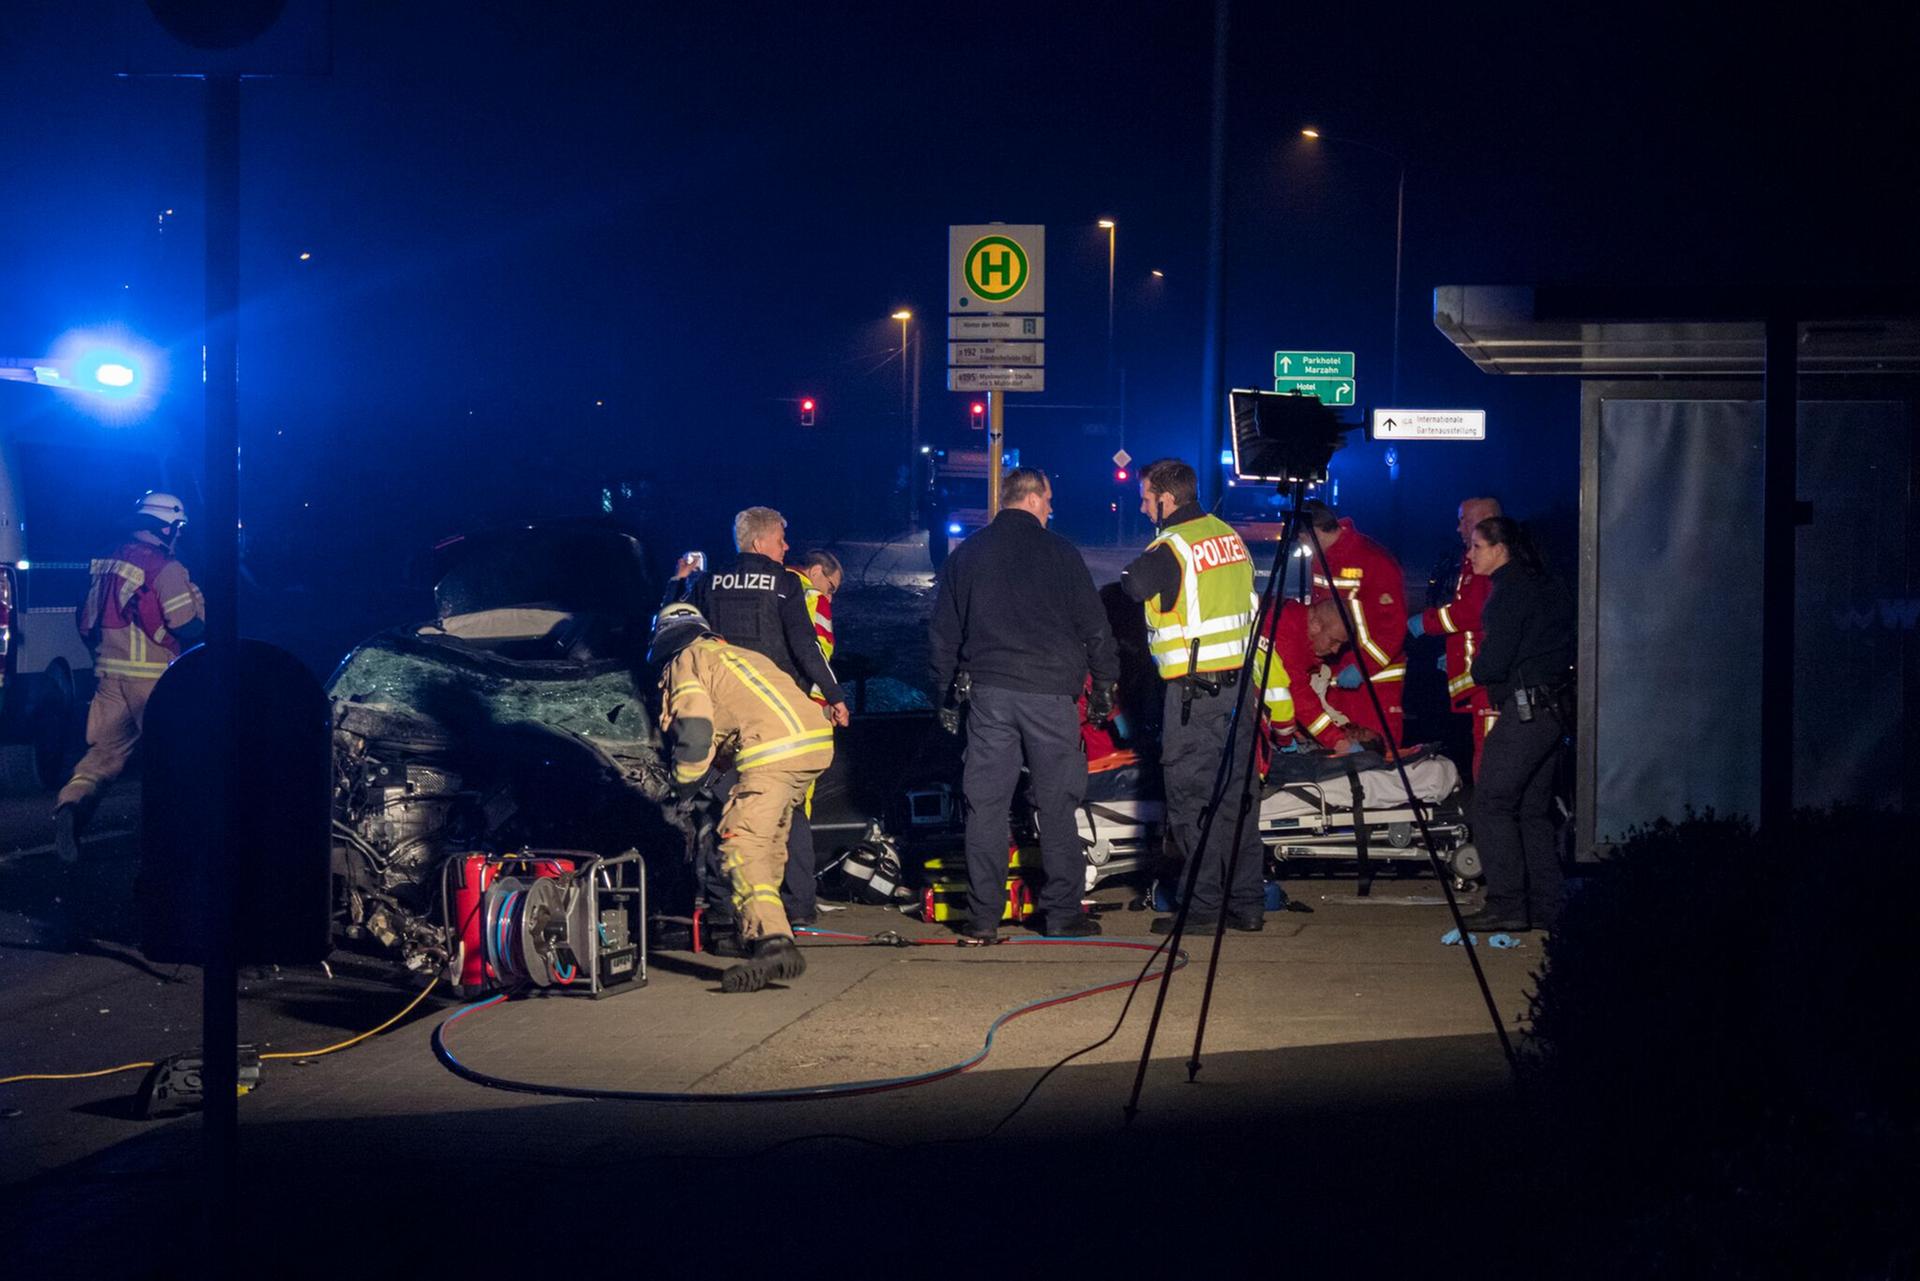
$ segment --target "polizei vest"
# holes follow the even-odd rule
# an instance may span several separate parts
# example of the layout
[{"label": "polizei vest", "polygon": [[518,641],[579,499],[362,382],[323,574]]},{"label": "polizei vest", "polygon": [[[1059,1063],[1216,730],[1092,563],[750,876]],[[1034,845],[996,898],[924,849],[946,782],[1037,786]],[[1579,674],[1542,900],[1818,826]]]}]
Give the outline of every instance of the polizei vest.
[{"label": "polizei vest", "polygon": [[1164,545],[1174,553],[1181,567],[1181,586],[1169,609],[1161,611],[1158,596],[1144,603],[1150,650],[1159,675],[1167,681],[1183,677],[1191,670],[1202,673],[1238,669],[1245,658],[1257,604],[1252,561],[1243,540],[1228,524],[1211,514],[1164,528],[1147,550]]}]

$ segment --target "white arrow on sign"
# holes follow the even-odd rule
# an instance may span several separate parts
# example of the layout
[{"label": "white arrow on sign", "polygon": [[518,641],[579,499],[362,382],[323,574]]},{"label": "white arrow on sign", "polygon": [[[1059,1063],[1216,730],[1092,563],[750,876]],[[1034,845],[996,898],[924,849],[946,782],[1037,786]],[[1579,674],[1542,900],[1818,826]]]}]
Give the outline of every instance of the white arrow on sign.
[{"label": "white arrow on sign", "polygon": [[1280,364],[1283,374],[1290,373],[1291,361],[1291,357],[1282,357]]}]

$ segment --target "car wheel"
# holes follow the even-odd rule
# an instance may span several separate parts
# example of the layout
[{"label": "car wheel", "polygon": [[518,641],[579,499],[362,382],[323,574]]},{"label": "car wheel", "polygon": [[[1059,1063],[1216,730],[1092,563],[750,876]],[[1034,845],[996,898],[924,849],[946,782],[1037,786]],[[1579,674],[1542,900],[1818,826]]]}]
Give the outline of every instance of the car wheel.
[{"label": "car wheel", "polygon": [[70,753],[74,735],[75,696],[72,676],[65,664],[57,661],[46,671],[40,699],[33,716],[33,755],[39,783],[43,790],[56,790],[65,784],[71,764]]}]

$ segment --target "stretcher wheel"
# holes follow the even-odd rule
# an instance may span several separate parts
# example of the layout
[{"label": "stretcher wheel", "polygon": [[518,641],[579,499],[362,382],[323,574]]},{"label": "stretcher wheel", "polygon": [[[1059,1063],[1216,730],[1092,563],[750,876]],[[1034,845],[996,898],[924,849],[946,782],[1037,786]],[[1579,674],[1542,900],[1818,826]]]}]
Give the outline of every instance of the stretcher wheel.
[{"label": "stretcher wheel", "polygon": [[1483,865],[1477,849],[1473,844],[1463,844],[1454,851],[1449,861],[1449,866],[1456,876],[1464,880],[1478,879],[1483,873]]}]

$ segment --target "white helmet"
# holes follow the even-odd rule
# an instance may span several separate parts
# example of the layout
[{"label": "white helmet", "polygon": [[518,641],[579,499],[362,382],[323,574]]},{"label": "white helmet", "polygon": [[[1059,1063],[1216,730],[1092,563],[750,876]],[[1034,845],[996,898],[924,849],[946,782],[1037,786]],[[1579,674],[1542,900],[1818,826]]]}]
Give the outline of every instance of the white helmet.
[{"label": "white helmet", "polygon": [[186,510],[181,500],[175,495],[159,491],[147,491],[135,509],[137,515],[151,518],[166,528],[184,526],[187,522]]},{"label": "white helmet", "polygon": [[691,603],[677,602],[663,606],[654,619],[653,636],[647,655],[647,662],[663,668],[687,645],[703,635],[711,634],[705,616]]}]

